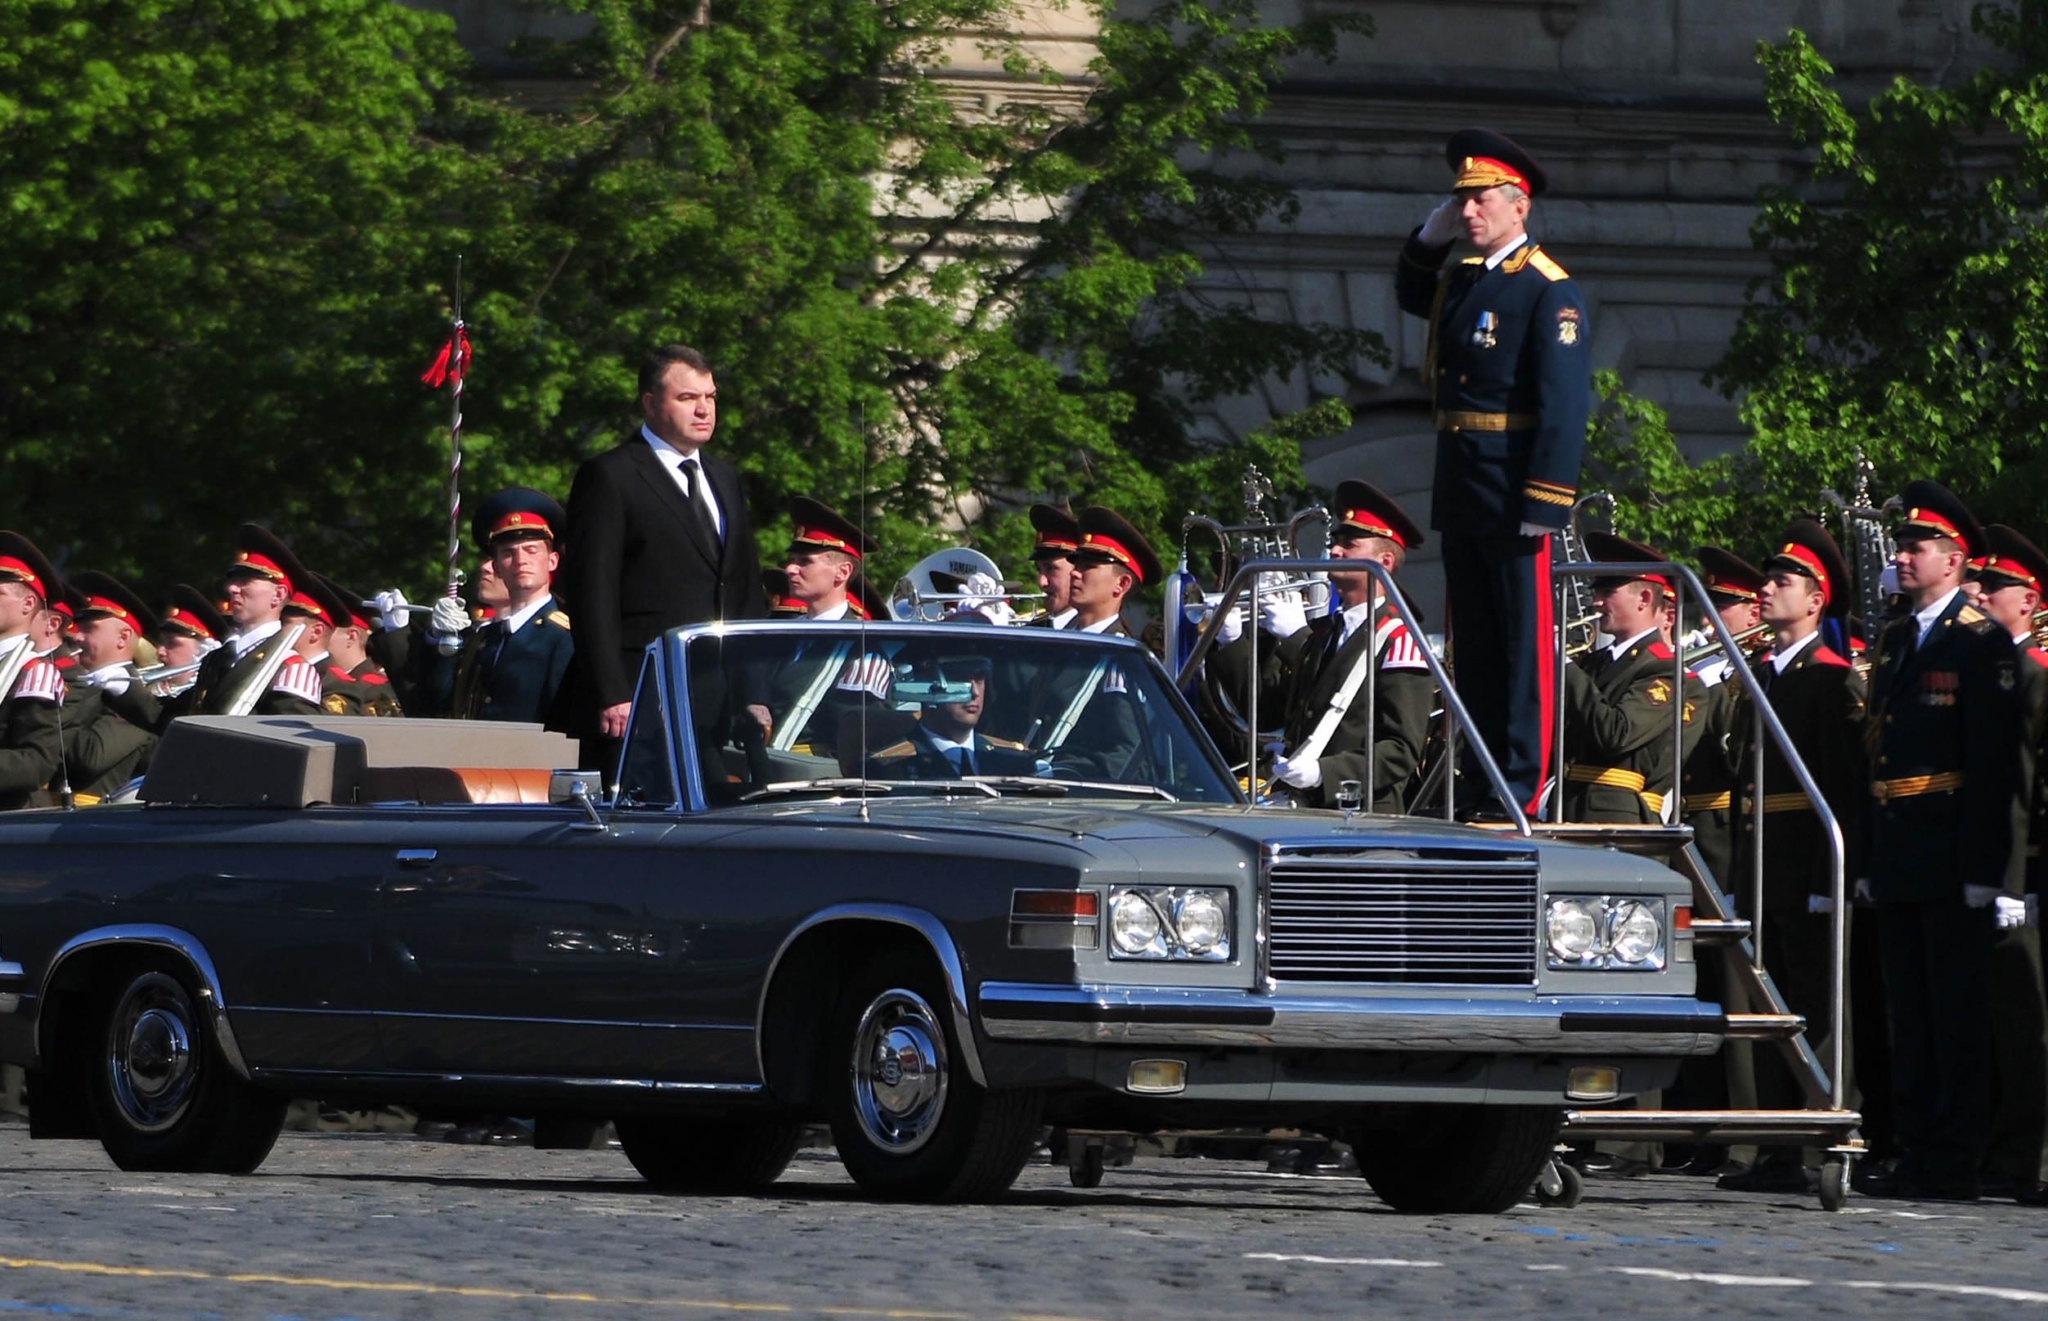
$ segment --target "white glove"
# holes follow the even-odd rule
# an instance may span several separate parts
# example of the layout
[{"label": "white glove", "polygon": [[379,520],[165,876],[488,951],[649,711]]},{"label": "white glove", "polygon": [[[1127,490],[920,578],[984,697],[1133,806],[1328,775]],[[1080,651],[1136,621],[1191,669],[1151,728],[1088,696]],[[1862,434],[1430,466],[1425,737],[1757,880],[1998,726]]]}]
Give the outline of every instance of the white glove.
[{"label": "white glove", "polygon": [[400,590],[393,588],[376,593],[373,600],[379,615],[379,626],[382,631],[391,632],[404,631],[408,622],[407,599]]},{"label": "white glove", "polygon": [[468,628],[470,622],[466,608],[460,598],[444,596],[436,600],[432,608],[429,623],[429,633],[444,636],[458,636]]},{"label": "white glove", "polygon": [[1246,608],[1241,604],[1235,607],[1225,616],[1216,633],[1216,646],[1226,646],[1235,642],[1242,636],[1246,620]]},{"label": "white glove", "polygon": [[2005,894],[2000,894],[1994,901],[1996,928],[2001,931],[2018,929],[2027,923],[2027,906],[2024,900]]},{"label": "white glove", "polygon": [[1287,638],[1307,627],[1306,609],[1300,602],[1287,595],[1275,593],[1262,596],[1259,611],[1261,629],[1278,639]]},{"label": "white glove", "polygon": [[1451,197],[1439,204],[1430,214],[1422,225],[1418,237],[1421,243],[1431,246],[1441,246],[1451,243],[1458,237],[1462,227],[1462,205],[1459,199]]},{"label": "white glove", "polygon": [[1855,901],[1863,903],[1873,903],[1873,895],[1870,882],[1867,877],[1859,877],[1854,881],[1853,896]]},{"label": "white glove", "polygon": [[1272,780],[1300,789],[1311,789],[1321,784],[1323,778],[1319,758],[1309,758],[1291,760],[1283,756],[1275,759],[1272,768]]},{"label": "white glove", "polygon": [[1965,906],[1975,909],[1989,908],[2003,892],[1999,887],[1967,884],[1963,887]]}]

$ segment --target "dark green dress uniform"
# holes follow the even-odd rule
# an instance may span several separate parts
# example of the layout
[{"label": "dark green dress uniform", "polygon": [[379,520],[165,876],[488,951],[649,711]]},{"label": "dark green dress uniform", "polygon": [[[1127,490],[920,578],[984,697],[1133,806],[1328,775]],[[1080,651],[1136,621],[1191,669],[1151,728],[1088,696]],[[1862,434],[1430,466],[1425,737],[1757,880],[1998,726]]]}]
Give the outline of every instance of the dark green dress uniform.
[{"label": "dark green dress uniform", "polygon": [[389,677],[376,661],[367,656],[347,673],[361,690],[365,714],[378,717],[399,717],[405,714]]},{"label": "dark green dress uniform", "polygon": [[[1143,735],[1146,724],[1141,709],[1141,695],[1129,686],[1121,663],[1111,662],[1102,667],[1102,675],[1072,728],[1052,755],[1059,770],[1075,778],[1124,782],[1141,778],[1149,772]],[[1159,583],[1164,569],[1147,542],[1130,523],[1111,510],[1100,506],[1083,509],[1077,519],[1082,538],[1073,556],[1076,563],[1110,563],[1133,576],[1135,589]],[[1042,684],[1033,704],[1036,734],[1025,742],[1040,749],[1080,692],[1075,688]],[[1100,632],[1113,636],[1136,637],[1120,617]],[[1077,621],[1068,627],[1081,629]]]},{"label": "dark green dress uniform", "polygon": [[[66,693],[63,671],[47,658],[29,657],[0,696],[0,811],[27,806],[58,771],[61,754],[61,706]],[[28,539],[13,531],[0,531],[0,580],[20,583],[46,603],[64,599],[66,589],[50,562]],[[24,633],[0,650],[0,663],[36,643]]]},{"label": "dark green dress uniform", "polygon": [[1567,670],[1565,701],[1565,750],[1569,758],[1563,790],[1564,818],[1569,822],[1612,824],[1661,824],[1673,776],[1672,732],[1674,703],[1690,726],[1703,692],[1689,675],[1682,690],[1673,683],[1674,651],[1653,632],[1637,640],[1617,659],[1606,649],[1578,658]]},{"label": "dark green dress uniform", "polygon": [[[1738,772],[1734,759],[1739,733],[1733,725],[1740,684],[1724,667],[1738,663],[1716,652],[1694,668],[1706,690],[1696,713],[1694,740],[1684,762],[1679,820],[1694,831],[1694,846],[1717,884],[1724,890],[1731,889],[1735,872],[1736,817],[1732,791]],[[1762,571],[1726,549],[1711,546],[1702,548],[1699,557],[1700,576],[1712,608],[1719,610],[1756,601],[1765,577]]]},{"label": "dark green dress uniform", "polygon": [[[147,726],[130,720],[116,708],[102,688],[78,684],[65,708],[63,735],[66,777],[78,805],[92,805],[144,773],[159,739]],[[130,689],[143,686],[131,679]]]},{"label": "dark green dress uniform", "polygon": [[[2040,930],[2032,925],[1997,932],[1989,968],[1995,1104],[1984,1165],[1987,1178],[2024,1192],[2040,1185],[2048,1157],[2048,995],[2044,995]],[[2014,898],[2024,897],[2042,837],[2040,807],[2043,791],[2040,755],[2048,730],[2048,658],[2030,634],[2014,639],[2018,655],[2016,670],[2023,727],[2018,777],[2012,806],[2012,848],[2004,888]],[[2048,580],[2048,556],[2015,529],[1995,524],[1985,528],[1991,550],[1974,575],[1985,592],[2020,586],[2040,594]]]},{"label": "dark green dress uniform", "polygon": [[[1452,247],[1422,244],[1419,228],[1402,251],[1394,285],[1403,311],[1430,319],[1423,380],[1434,404],[1437,441],[1431,522],[1442,538],[1449,621],[1459,692],[1512,789],[1530,811],[1551,768],[1555,663],[1549,536],[1522,536],[1524,523],[1552,530],[1567,526],[1576,500],[1583,444],[1591,403],[1590,328],[1584,300],[1565,269],[1529,239],[1492,267],[1476,256],[1445,268]],[[1500,134],[1474,129],[1455,134],[1445,150],[1460,189],[1515,184],[1533,198],[1545,191],[1544,173],[1526,151]]]},{"label": "dark green dress uniform", "polygon": [[[1990,1053],[1988,968],[1996,931],[1990,910],[1967,906],[1965,886],[2001,887],[2006,883],[2022,729],[2015,650],[2005,631],[1965,602],[1958,590],[1921,638],[1918,616],[1909,613],[1883,630],[1871,676],[1869,742],[1872,781],[1867,833],[1867,871],[1878,910],[1893,1046],[1901,1188],[1906,1194],[1974,1195],[1989,1122]],[[1984,535],[1961,502],[1933,482],[1914,482],[1903,495],[1909,516],[1896,535],[1903,544],[1937,535],[1956,541],[1968,556],[1984,546]]]},{"label": "dark green dress uniform", "polygon": [[[233,639],[203,659],[192,686],[162,706],[162,721],[185,715],[226,715],[229,705],[279,653],[292,626],[284,623],[238,656]],[[289,597],[303,591],[313,578],[281,540],[259,525],[241,524],[236,533],[237,555],[226,576],[261,578],[280,585]],[[322,696],[318,671],[301,657],[286,655],[254,705],[252,714],[306,716],[322,715]]]}]

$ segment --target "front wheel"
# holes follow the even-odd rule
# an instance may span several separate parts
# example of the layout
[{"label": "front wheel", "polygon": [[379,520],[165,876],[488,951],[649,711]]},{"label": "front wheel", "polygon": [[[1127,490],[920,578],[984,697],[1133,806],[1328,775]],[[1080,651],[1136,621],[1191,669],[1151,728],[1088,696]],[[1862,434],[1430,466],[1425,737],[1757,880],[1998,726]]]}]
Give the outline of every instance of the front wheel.
[{"label": "front wheel", "polygon": [[1510,1209],[1525,1197],[1552,1153],[1563,1115],[1556,1109],[1530,1106],[1419,1105],[1406,1110],[1399,1118],[1353,1137],[1354,1154],[1362,1174],[1379,1197],[1398,1212],[1428,1214],[1496,1214]]},{"label": "front wheel", "polygon": [[167,964],[135,967],[104,1012],[92,1019],[99,1030],[88,1037],[88,1100],[100,1141],[117,1166],[130,1171],[248,1173],[262,1164],[282,1128],[287,1099],[263,1092],[235,1074],[226,1062],[199,1007],[199,997],[182,970]]},{"label": "front wheel", "polygon": [[1041,1096],[1030,1090],[992,1091],[978,1086],[957,1065],[961,1047],[941,1007],[947,1004],[941,979],[928,960],[902,952],[881,955],[867,963],[846,985],[835,1011],[827,1048],[832,1080],[829,1101],[830,1126],[843,1165],[866,1193],[893,1200],[972,1201],[998,1196],[1014,1182],[1035,1145]]}]

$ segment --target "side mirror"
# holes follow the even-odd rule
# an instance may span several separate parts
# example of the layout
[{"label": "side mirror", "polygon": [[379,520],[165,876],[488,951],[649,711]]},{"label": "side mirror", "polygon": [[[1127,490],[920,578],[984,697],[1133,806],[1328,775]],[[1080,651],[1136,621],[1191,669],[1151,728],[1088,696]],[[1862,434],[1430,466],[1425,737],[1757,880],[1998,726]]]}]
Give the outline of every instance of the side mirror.
[{"label": "side mirror", "polygon": [[603,830],[606,826],[595,805],[602,785],[602,778],[600,772],[587,770],[564,771],[556,769],[550,776],[549,801],[552,805],[580,807],[585,819],[579,823],[579,828]]}]

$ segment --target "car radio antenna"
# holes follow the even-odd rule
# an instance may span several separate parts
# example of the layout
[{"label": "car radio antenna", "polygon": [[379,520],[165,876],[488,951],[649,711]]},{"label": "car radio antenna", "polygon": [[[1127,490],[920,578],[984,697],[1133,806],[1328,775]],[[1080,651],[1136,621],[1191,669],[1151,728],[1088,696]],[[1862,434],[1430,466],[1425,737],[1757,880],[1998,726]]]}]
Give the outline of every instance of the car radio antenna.
[{"label": "car radio antenna", "polygon": [[[864,546],[868,544],[866,531],[868,446],[864,418],[864,401],[856,397],[856,430],[860,450],[859,469],[859,543]],[[868,791],[868,753],[869,747],[868,720],[869,702],[863,694],[859,703],[860,718],[859,737],[860,763],[859,816],[864,825],[870,821]],[[858,621],[857,663],[865,663],[868,653],[866,631],[868,620],[863,607],[855,612]]]}]

